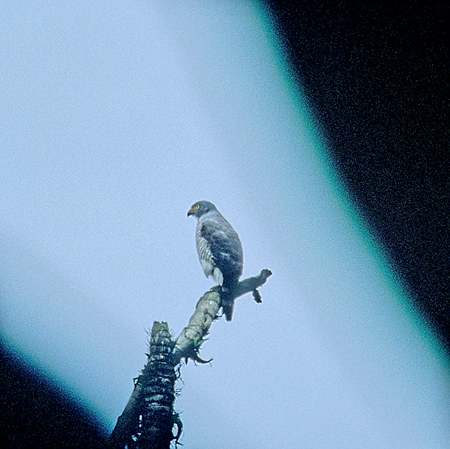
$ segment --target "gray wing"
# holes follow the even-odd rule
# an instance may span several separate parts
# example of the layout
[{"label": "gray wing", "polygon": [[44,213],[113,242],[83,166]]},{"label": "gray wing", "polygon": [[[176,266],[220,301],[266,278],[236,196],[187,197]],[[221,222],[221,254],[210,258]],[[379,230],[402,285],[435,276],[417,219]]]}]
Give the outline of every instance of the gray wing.
[{"label": "gray wing", "polygon": [[198,239],[199,256],[202,251],[202,257],[206,260],[211,262],[214,268],[218,268],[223,276],[223,282],[224,286],[233,284],[237,282],[242,273],[243,265],[243,253],[241,243],[237,234],[228,222],[222,216],[218,215],[199,222]]},{"label": "gray wing", "polygon": [[219,285],[222,285],[223,281],[223,277],[221,272],[217,269],[210,247],[210,243],[201,235],[201,231],[202,225],[197,225],[196,240],[197,250],[200,262],[204,272],[207,277],[212,276]]}]

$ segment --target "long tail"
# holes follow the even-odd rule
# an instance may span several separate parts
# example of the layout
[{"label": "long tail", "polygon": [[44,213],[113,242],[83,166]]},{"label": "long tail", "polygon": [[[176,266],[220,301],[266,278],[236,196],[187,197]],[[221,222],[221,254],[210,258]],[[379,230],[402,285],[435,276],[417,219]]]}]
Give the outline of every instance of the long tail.
[{"label": "long tail", "polygon": [[227,321],[231,321],[232,319],[233,312],[234,306],[234,299],[226,298],[222,298],[222,308],[225,315]]},{"label": "long tail", "polygon": [[225,284],[222,286],[221,299],[221,305],[227,321],[231,321],[233,313],[234,305],[234,294],[237,284],[236,282],[231,285],[223,283]]}]

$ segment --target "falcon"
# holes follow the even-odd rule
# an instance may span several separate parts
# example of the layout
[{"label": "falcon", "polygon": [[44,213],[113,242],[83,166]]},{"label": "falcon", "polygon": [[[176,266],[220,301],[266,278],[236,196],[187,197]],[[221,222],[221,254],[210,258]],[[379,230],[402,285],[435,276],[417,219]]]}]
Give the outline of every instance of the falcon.
[{"label": "falcon", "polygon": [[192,206],[187,214],[189,216],[194,215],[198,220],[196,230],[196,246],[200,262],[204,272],[207,277],[212,277],[222,289],[221,300],[221,304],[227,321],[231,321],[233,312],[234,302],[234,293],[238,284],[243,268],[243,253],[241,243],[238,235],[229,223],[220,213],[213,204],[207,201],[199,201]]}]

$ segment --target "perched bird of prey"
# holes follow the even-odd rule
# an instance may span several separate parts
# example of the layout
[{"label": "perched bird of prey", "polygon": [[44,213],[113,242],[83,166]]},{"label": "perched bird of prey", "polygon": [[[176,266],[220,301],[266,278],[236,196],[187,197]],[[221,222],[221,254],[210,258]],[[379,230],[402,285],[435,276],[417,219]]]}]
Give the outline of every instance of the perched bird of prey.
[{"label": "perched bird of prey", "polygon": [[187,215],[194,215],[198,220],[196,230],[196,243],[199,259],[204,272],[207,277],[212,277],[222,288],[221,300],[224,313],[229,322],[232,318],[234,303],[234,299],[233,295],[238,284],[243,268],[243,253],[241,243],[238,235],[232,227],[220,213],[214,205],[207,201],[199,201],[192,206]]}]

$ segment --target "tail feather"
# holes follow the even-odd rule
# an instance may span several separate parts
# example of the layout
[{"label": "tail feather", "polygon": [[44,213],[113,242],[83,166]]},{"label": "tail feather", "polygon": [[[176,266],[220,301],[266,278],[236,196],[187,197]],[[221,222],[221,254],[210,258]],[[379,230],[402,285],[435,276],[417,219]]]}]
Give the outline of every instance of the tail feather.
[{"label": "tail feather", "polygon": [[222,306],[223,312],[225,315],[227,321],[231,321],[232,319],[233,312],[234,306],[234,300],[224,299],[226,300],[222,300]]},{"label": "tail feather", "polygon": [[233,313],[234,305],[234,294],[237,284],[236,282],[231,285],[222,285],[221,302],[222,308],[225,315],[227,321],[231,321]]}]

